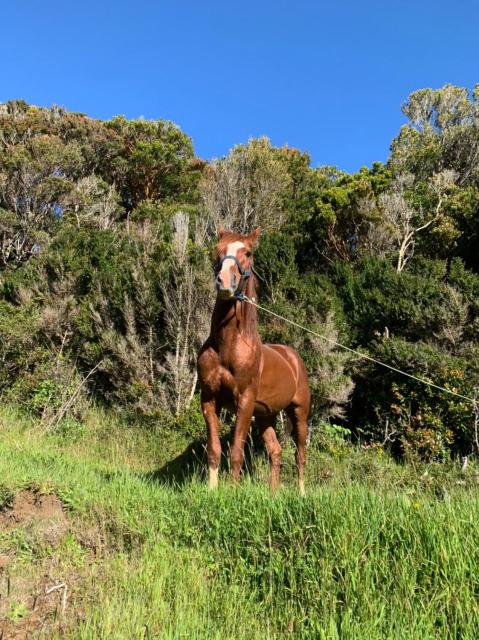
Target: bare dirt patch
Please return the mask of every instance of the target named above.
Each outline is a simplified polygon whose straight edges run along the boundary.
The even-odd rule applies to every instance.
[[[49,638],[55,633],[61,633],[76,623],[81,615],[82,592],[101,551],[102,544],[100,533],[89,528],[85,529],[69,515],[62,502],[56,495],[24,490],[15,496],[9,507],[0,512],[0,543],[3,535],[5,549],[0,549],[0,640],[12,639]],[[19,544],[11,543],[18,539],[25,542]]]
[[[25,490],[18,493],[15,497],[12,506],[0,513],[0,528],[6,529],[13,528],[21,524],[28,523],[37,520],[53,520],[66,522],[66,514],[61,500],[55,494],[42,494],[29,490]]]

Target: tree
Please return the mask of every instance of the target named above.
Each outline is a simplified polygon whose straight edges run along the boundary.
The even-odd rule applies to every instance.
[[[372,243],[379,240],[370,232],[380,220],[380,211],[377,200],[379,194],[390,179],[390,173],[383,165],[376,163],[372,169],[363,168],[357,173],[350,175],[338,170],[331,170],[330,166],[317,169],[322,178],[322,184],[317,195],[314,210],[305,227],[308,234],[309,252],[315,256],[315,262],[319,259],[327,266],[333,264],[338,259],[348,262],[352,262],[371,250],[376,250]]]
[[[287,218],[287,211],[285,207],[285,199],[292,180],[283,161],[268,139],[264,138],[250,139],[246,145],[239,145],[233,148],[228,157],[213,161],[208,167],[200,184],[200,192],[203,205],[210,220],[212,228],[215,234],[221,224],[240,233],[246,233],[258,225],[264,230],[277,230]]]
[[[17,266],[32,256],[46,238],[40,234],[50,230],[61,213],[65,199],[74,187],[74,181],[81,169],[82,160],[80,150],[75,143],[65,143],[55,136],[41,134],[32,138],[24,144],[3,147],[0,151],[0,207],[4,212],[0,218],[1,262],[4,266],[10,265]]]
[[[65,198],[62,215],[64,219],[72,218],[78,228],[86,224],[91,224],[102,230],[106,230],[112,227],[122,216],[123,211],[119,202],[119,196],[115,188],[93,174],[78,180],[69,195]]]
[[[398,274],[403,270],[408,260],[412,257],[418,234],[424,233],[444,215],[444,205],[457,177],[454,171],[447,170],[433,176],[430,185],[430,190],[435,201],[431,211],[425,211],[421,205],[416,209],[408,198],[408,191],[411,192],[414,186],[414,176],[410,174],[402,174],[394,180],[389,191],[380,195],[379,201],[384,217],[383,223],[392,232],[390,236],[397,248],[397,258],[396,267]]]
[[[194,162],[194,153],[191,139],[172,122],[162,120],[150,121],[140,119],[128,121],[121,115],[108,122],[107,127],[117,134],[116,154],[112,154],[109,166],[104,168],[104,178],[118,186],[125,208],[130,211],[144,200],[159,200],[175,197],[189,198],[188,190],[192,187],[187,177],[190,170],[198,173],[198,168]]]
[[[454,170],[457,174],[457,184],[462,185],[479,185],[479,83],[470,94],[465,88],[447,84],[439,90],[423,89],[412,93],[403,106],[403,111],[410,123],[402,127],[399,136],[393,141],[390,163],[396,173],[410,172],[415,175],[417,180],[426,179],[435,173],[439,173],[445,170]]]
[[[174,232],[172,248],[171,274],[169,280],[161,285],[165,307],[165,321],[166,331],[171,346],[165,357],[163,368],[166,376],[166,382],[164,390],[164,400],[177,416],[188,407],[192,400],[196,387],[197,380],[196,359],[198,351],[208,334],[212,309],[213,291],[208,278],[210,271],[207,257],[201,245],[195,244],[193,248],[195,255],[190,255],[191,250],[189,246],[190,221],[188,215],[178,212],[173,219]]]

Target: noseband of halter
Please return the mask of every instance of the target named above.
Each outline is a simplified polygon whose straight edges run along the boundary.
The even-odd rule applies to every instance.
[[[245,299],[244,298],[243,290],[247,280],[250,278],[253,272],[252,268],[245,270],[240,263],[237,257],[233,255],[225,255],[221,260],[218,266],[218,273],[220,272],[224,261],[228,259],[232,259],[236,264],[240,273],[240,280],[236,289],[234,293],[234,297],[239,300]]]

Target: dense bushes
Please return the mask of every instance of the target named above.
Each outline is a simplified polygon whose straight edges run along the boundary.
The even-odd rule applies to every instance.
[[[391,446],[394,452],[411,458],[420,457],[429,460],[446,458],[451,449],[468,456],[476,447],[472,409],[471,403],[377,366],[371,365],[361,372],[356,379],[356,389],[350,414],[356,417],[355,424],[361,424],[356,436],[378,441]],[[479,373],[479,354],[476,348],[460,356],[451,356],[423,343],[412,344],[400,338],[388,338],[372,342],[370,352],[372,356],[401,370],[467,397],[474,397],[473,387]]]
[[[197,433],[195,353],[207,333],[214,294],[209,256],[218,223],[223,220],[239,230],[262,224],[265,229],[255,259],[261,302],[272,310],[309,326],[322,335],[360,349],[399,368],[470,396],[477,381],[479,338],[479,276],[475,245],[479,216],[479,154],[466,154],[466,149],[479,148],[477,95],[448,86],[436,92],[415,92],[404,107],[410,122],[393,142],[390,160],[350,175],[331,167],[311,168],[307,154],[288,148],[274,148],[265,137],[234,148],[229,156],[208,164],[195,157],[191,140],[171,122],[117,119],[103,122],[57,108],[43,109],[17,101],[0,106],[0,394],[21,403],[40,420],[55,424],[66,415],[80,416],[87,399],[127,412],[139,419],[187,429],[193,419],[192,433]],[[301,352],[309,370],[314,399],[313,424],[330,419],[362,440],[391,445],[398,454],[441,460],[452,452],[469,453],[475,447],[470,404],[363,362],[267,315],[261,317],[261,334],[265,340],[290,343]],[[462,116],[449,117],[461,98]],[[433,100],[436,112],[426,109]]]

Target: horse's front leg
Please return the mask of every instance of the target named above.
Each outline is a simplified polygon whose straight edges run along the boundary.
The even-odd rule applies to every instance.
[[[232,477],[235,481],[239,480],[244,458],[244,449],[247,437],[249,432],[254,409],[256,393],[249,391],[242,394],[238,400],[237,407],[236,423],[233,441],[230,454],[230,460]]]
[[[218,485],[218,475],[221,456],[221,445],[219,437],[220,426],[218,414],[220,410],[214,397],[207,395],[209,394],[201,393],[201,405],[202,411],[207,427],[207,450],[209,478],[209,489],[215,489]]]

